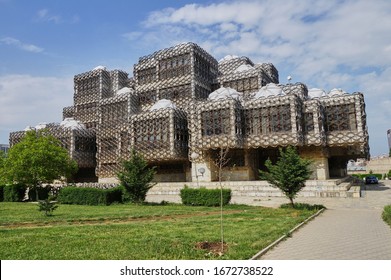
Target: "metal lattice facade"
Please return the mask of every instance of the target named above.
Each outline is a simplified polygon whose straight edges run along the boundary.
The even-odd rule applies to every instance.
[[[81,167],[94,168],[97,178],[115,178],[121,160],[129,158],[130,149],[136,149],[151,163],[159,166],[158,170],[187,173],[181,177],[191,181],[192,164],[210,164],[211,156],[216,149],[229,148],[233,158],[237,158],[239,167],[249,165],[246,155],[250,151],[268,151],[290,145],[306,151],[320,149],[322,156],[336,155],[342,147],[344,156],[350,153],[362,157],[369,157],[368,138],[364,99],[361,93],[347,94],[342,92],[312,96],[306,86],[302,83],[279,85],[277,69],[271,63],[255,64],[247,57],[227,56],[219,62],[195,43],[184,43],[140,58],[134,66],[133,78],[129,78],[127,73],[119,70],[108,71],[105,66],[74,76],[74,105],[63,109],[63,119],[81,123],[70,127],[58,124],[45,125],[49,132],[57,138]],[[210,94],[220,88],[227,88],[238,95],[212,100]],[[153,104],[162,99],[171,100],[173,107],[153,109]],[[24,131],[10,133],[10,146],[16,144],[24,136]]]

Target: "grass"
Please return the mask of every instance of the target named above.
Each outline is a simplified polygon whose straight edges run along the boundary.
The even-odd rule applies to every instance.
[[[383,220],[391,227],[391,205],[386,205],[388,206],[385,206],[383,211],[382,216]]]
[[[255,254],[311,215],[317,211],[305,209],[276,209],[236,205],[232,205],[225,207],[224,221],[225,241],[228,245],[228,251],[221,257],[211,254],[206,251],[195,249],[195,243],[205,241],[218,242],[220,238],[219,208],[210,207],[192,207],[180,205],[166,205],[162,206],[142,205],[81,206],[75,205],[59,205],[51,217],[47,217],[38,211],[38,205],[31,203],[0,203],[0,259],[4,260],[17,259],[38,259],[42,260],[61,259],[81,260],[98,259],[110,260],[145,259],[248,259]]]

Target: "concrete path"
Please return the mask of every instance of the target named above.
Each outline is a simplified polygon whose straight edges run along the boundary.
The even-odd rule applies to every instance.
[[[391,260],[391,229],[381,218],[381,214],[384,206],[391,203],[391,181],[383,181],[378,185],[366,186],[366,190],[362,191],[362,198],[298,198],[297,202],[304,202],[314,204],[322,204],[329,208],[319,216],[297,231],[289,238],[279,244],[264,255],[259,259],[278,260],[286,260],[290,259],[307,260]],[[265,205],[278,202],[275,201],[266,201],[258,203]]]

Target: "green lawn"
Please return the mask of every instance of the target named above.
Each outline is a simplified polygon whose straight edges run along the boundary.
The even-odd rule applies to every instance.
[[[234,205],[225,207],[224,221],[225,239],[228,245],[228,251],[221,257],[209,253],[195,248],[196,242],[207,241],[219,241],[220,235],[219,208],[207,207],[193,207],[178,205],[145,205],[141,206],[126,204],[103,206],[60,205],[54,212],[54,217],[45,217],[38,209],[38,205],[31,203],[8,203],[2,202],[0,206],[0,259],[40,259],[44,260],[53,259],[110,259],[114,260],[145,259],[248,259],[252,256],[311,215],[317,211],[286,209],[275,209]]]

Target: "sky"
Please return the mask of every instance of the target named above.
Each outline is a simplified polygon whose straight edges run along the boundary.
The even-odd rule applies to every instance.
[[[171,0],[165,1],[91,0],[0,0],[0,143],[7,143],[11,131],[23,130],[28,125],[34,126],[41,122],[60,122],[62,118],[62,108],[73,105],[73,76],[90,70],[99,65],[104,65],[110,70],[121,69],[133,76],[133,66],[140,57],[182,42],[194,42],[206,50],[218,60],[227,55],[247,56],[255,63],[271,62],[278,69],[281,84],[287,83],[287,76],[292,76],[292,82],[303,82],[310,88],[321,88],[327,92],[334,88],[340,88],[349,93],[358,92],[364,93],[369,134],[370,153],[372,157],[388,154],[387,131],[391,126],[391,68],[391,0],[330,0],[326,1],[306,0],[277,0],[199,1]]]

